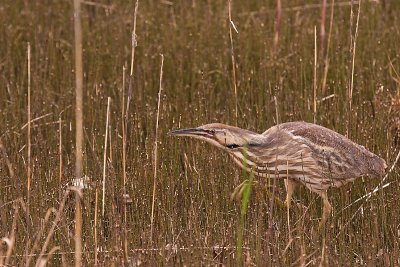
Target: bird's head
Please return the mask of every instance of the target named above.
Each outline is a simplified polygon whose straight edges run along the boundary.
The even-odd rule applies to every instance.
[[[236,150],[247,146],[258,141],[257,140],[260,136],[256,133],[236,127],[218,123],[211,123],[213,124],[208,124],[195,128],[189,128],[176,130],[169,132],[169,135],[174,136],[185,136],[192,137],[198,139],[204,140],[213,145],[228,151]]]

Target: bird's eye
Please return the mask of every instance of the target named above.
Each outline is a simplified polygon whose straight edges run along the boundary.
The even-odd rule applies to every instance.
[[[235,144],[227,144],[226,147],[230,149],[232,149],[240,147],[239,145]]]

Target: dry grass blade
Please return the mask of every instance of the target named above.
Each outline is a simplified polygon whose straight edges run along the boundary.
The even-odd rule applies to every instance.
[[[51,238],[52,238],[58,223],[59,222],[61,217],[64,210],[65,204],[71,191],[73,191],[77,193],[77,194],[81,194],[80,188],[72,187],[73,186],[69,187],[68,188],[64,194],[58,210],[57,211],[56,216],[50,229],[43,245],[38,258],[35,267],[39,266],[42,257],[46,254],[47,246],[49,245]]]
[[[273,48],[272,53],[274,54],[277,52],[278,48],[280,32],[281,25],[282,7],[281,0],[276,0],[276,9],[275,14],[276,12],[274,26],[274,31]]]
[[[62,186],[62,178],[63,164],[62,160],[63,158],[62,151],[63,153],[62,146],[62,122],[61,115],[60,113],[59,120],[59,186],[60,190]],[[61,192],[61,190],[59,191]],[[61,198],[61,195],[60,196]]]
[[[75,246],[75,266],[77,267],[82,266],[82,247],[83,249],[82,242],[82,223],[83,225],[82,216],[82,203],[81,205],[82,190],[80,189],[76,189],[75,192],[75,232],[74,236]],[[53,252],[49,252],[50,256]]]
[[[361,0],[359,2],[358,9],[356,25],[354,36],[353,38],[352,27],[350,27],[351,31],[350,30],[351,38],[351,69],[350,82],[348,92],[348,116],[347,127],[346,131],[348,137],[349,135],[349,130],[351,126],[351,122],[352,120],[351,116],[352,112],[353,92],[354,86],[354,81],[355,63],[356,45],[358,34],[359,23],[361,6]],[[353,15],[353,5],[352,3],[351,16],[351,23],[352,25]]]
[[[351,206],[360,201],[364,199],[366,199],[365,202],[359,207],[361,208],[367,200],[377,192],[383,189],[389,185],[391,183],[385,184],[385,182],[389,175],[395,168],[400,158],[400,151],[399,151],[392,165],[388,171],[379,184],[373,190],[361,197],[354,201],[343,209],[342,210],[341,212],[347,209]]]
[[[0,140],[0,152],[1,158],[5,161],[7,168],[10,179],[11,178],[14,185],[13,185],[15,189],[18,193],[18,196],[21,197],[21,192],[19,184],[19,181],[16,180],[17,177],[15,175],[14,169],[10,160],[9,159],[7,152],[5,148],[1,139]]]
[[[325,48],[325,41],[326,33],[325,28],[326,14],[327,4],[327,0],[322,0],[321,13],[321,19],[320,34],[320,38],[321,38],[320,42],[320,46],[321,52],[323,52]]]
[[[45,228],[46,224],[47,224],[50,217],[52,213],[56,214],[57,212],[58,211],[54,208],[51,208],[47,210],[44,221],[39,231],[36,235],[36,237],[33,244],[31,249],[29,255],[26,256],[26,261],[25,266],[30,266],[31,261],[32,259],[32,255],[34,255],[36,250],[38,247],[40,239],[41,238]]]
[[[74,0],[74,16],[75,50],[75,70],[76,92],[76,105],[75,110],[76,136],[75,143],[76,147],[75,162],[75,179],[82,179],[83,175],[83,71],[82,48],[82,37],[81,14],[81,0]],[[79,196],[76,197],[75,223],[76,227],[75,232],[75,266],[82,266],[82,243],[81,245],[82,217],[81,207]],[[42,248],[42,253],[44,252]]]
[[[126,130],[127,124],[127,120],[125,116],[125,76],[126,70],[125,66],[123,66],[123,70],[122,77],[123,81],[122,90],[122,107],[121,111],[122,131],[122,156],[123,188],[123,193],[125,196],[127,192],[126,189],[127,176],[126,169],[126,157],[127,135]],[[127,251],[126,225],[127,218],[126,211],[126,207],[124,207],[124,250]],[[95,263],[97,266],[97,249],[96,249],[95,256]],[[97,189],[96,191],[96,202],[97,200]],[[96,248],[97,248],[97,237],[96,239]],[[97,217],[97,209],[96,211],[96,219]],[[125,256],[126,258],[126,254],[125,252]]]
[[[74,26],[75,40],[74,44],[75,60],[75,65],[76,99],[75,114],[76,132],[75,141],[76,145],[75,158],[75,173],[76,179],[81,179],[83,176],[83,73],[82,50],[82,37],[81,14],[81,0],[74,0]]]
[[[104,219],[105,212],[105,201],[106,181],[106,172],[107,158],[107,154],[108,134],[108,129],[110,112],[110,108],[111,98],[109,97],[108,96],[107,105],[106,123],[105,132],[104,150],[103,157],[103,170],[102,189],[102,216],[104,220],[105,218]]]
[[[156,193],[157,177],[157,169],[158,163],[157,159],[158,155],[158,131],[159,123],[160,105],[161,101],[162,83],[163,71],[164,57],[162,53],[161,55],[161,62],[160,73],[159,86],[158,99],[157,110],[156,127],[155,132],[154,153],[154,164],[153,191],[152,195],[151,216],[151,227],[150,236],[151,244],[153,241],[154,218],[154,217]]]
[[[27,166],[27,197],[26,201],[27,207],[27,213],[26,222],[28,229],[30,226],[30,203],[31,185],[32,171],[31,166],[32,168],[31,161],[31,47],[29,42],[28,41],[27,48],[27,65],[28,71],[27,69],[28,75],[28,88],[27,111],[27,126],[28,124],[27,131],[27,161],[28,159]],[[27,245],[30,241],[30,232],[32,232],[28,230],[28,240]]]
[[[35,122],[44,118],[52,115],[54,113],[49,113],[45,114],[36,118],[32,119],[29,120],[29,123],[28,122],[21,127],[20,129],[22,130],[25,129],[29,124],[32,129],[33,128],[32,126],[33,122]]]
[[[356,203],[362,200],[364,200],[364,201],[354,213],[353,213],[351,218],[346,223],[342,229],[336,236],[336,239],[352,221],[355,217],[362,209],[363,208],[365,203],[367,203],[370,198],[379,191],[389,186],[392,182],[386,183],[385,185],[385,182],[389,175],[395,168],[396,165],[400,158],[400,151],[399,151],[391,167],[379,184],[373,190],[361,197],[354,201],[350,204],[348,205],[339,212],[339,214],[343,212],[345,210],[352,206]]]
[[[40,263],[39,261],[38,267],[44,267],[49,265],[49,261],[55,253],[56,251],[60,250],[60,247],[56,246],[52,248],[46,256],[46,258],[41,258]]]
[[[129,84],[127,102],[126,106],[125,121],[125,127],[127,127],[127,122],[129,111],[130,101],[132,97],[132,86],[134,62],[135,54],[135,49],[137,45],[136,24],[137,26],[136,20],[137,22],[137,14],[139,2],[139,0],[136,0],[133,19],[134,19],[133,24],[133,29],[131,38],[131,56],[130,75]]]
[[[329,67],[329,52],[331,40],[332,32],[333,21],[334,13],[334,6],[335,0],[332,0],[331,9],[330,22],[329,29],[328,40],[325,54],[324,65],[324,71],[322,83],[322,93],[324,94],[326,88],[327,78]]]
[[[98,264],[98,238],[97,234],[98,214],[98,190],[96,187],[95,192],[95,202],[94,227],[94,265],[97,266]]]
[[[20,201],[18,201],[13,204],[14,210],[13,219],[11,229],[9,236],[1,239],[1,242],[5,242],[7,245],[7,250],[5,256],[0,255],[0,265],[3,266],[9,266],[9,263],[11,259],[13,249],[14,249],[16,237],[17,223],[17,222],[19,218],[19,205]],[[0,244],[0,254],[2,251],[2,244]]]
[[[389,266],[398,262],[400,252],[396,229],[400,221],[399,162],[390,170],[400,147],[400,59],[398,55],[400,40],[400,2],[371,0],[226,1],[93,1],[26,1],[2,1],[0,12],[0,47],[0,238],[4,238],[0,260],[4,265],[9,244],[12,249],[8,262],[9,266],[41,265],[70,266],[80,262],[84,266],[134,266],[209,265],[232,266],[237,263],[236,247],[240,221],[240,205],[229,200],[230,193],[244,194],[244,187],[237,187],[242,177],[230,158],[207,143],[170,138],[165,133],[176,128],[196,127],[208,123],[224,123],[258,132],[278,123],[293,121],[315,122],[342,134],[348,133],[351,139],[387,161],[389,174],[383,181],[362,177],[340,189],[328,190],[333,212],[324,232],[317,232],[323,202],[303,187],[295,192],[290,211],[280,200],[288,199],[283,178],[302,173],[289,170],[294,157],[280,157],[279,178],[276,182],[272,218],[270,211],[274,180],[254,177],[244,226],[242,263],[252,266],[318,265],[324,257],[327,265],[338,266],[346,265]],[[67,186],[74,185],[85,186],[80,205],[74,192],[62,204]],[[15,213],[13,204],[20,201],[14,244],[10,235]],[[160,54],[164,55],[160,93]],[[235,141],[227,149],[240,152]],[[81,259],[75,260],[76,249],[82,252]],[[343,164],[338,164],[344,175],[348,173]],[[79,13],[74,12],[74,3],[80,4]],[[79,141],[79,130],[83,129],[83,142]],[[251,162],[256,164],[254,157],[248,154]],[[63,204],[61,218],[56,218]],[[286,143],[292,148],[298,142]],[[332,153],[324,148],[321,153]]]
[[[234,49],[233,42],[233,38],[232,27],[234,28],[237,33],[237,30],[232,20],[231,11],[231,0],[228,0],[228,6],[229,26],[229,32],[231,49],[231,53],[232,73],[232,84],[234,89],[235,105],[235,125],[239,124],[238,123],[238,103],[236,75],[236,65]]]
[[[316,122],[317,104],[317,33],[316,26],[314,26],[314,70],[313,89],[313,113],[314,117],[313,120],[315,124]]]
[[[132,87],[133,73],[135,54],[135,49],[137,45],[137,37],[136,33],[138,8],[139,4],[139,0],[136,0],[134,9],[133,22],[133,27],[131,39],[131,55],[129,83],[128,93],[126,105],[126,112],[125,109],[125,103],[124,105],[125,97],[125,73],[126,69],[123,66],[123,73],[122,112],[122,133],[123,137],[122,146],[122,154],[123,176],[123,191],[125,196],[127,194],[126,187],[127,180],[126,169],[126,156],[127,136],[128,118],[130,101],[132,96]],[[124,207],[124,235],[123,239],[124,247],[124,256],[127,260],[128,243],[127,238],[126,221],[127,223],[126,207]]]

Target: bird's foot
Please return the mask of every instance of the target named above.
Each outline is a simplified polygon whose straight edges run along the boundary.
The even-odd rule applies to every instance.
[[[236,201],[240,201],[242,199],[244,191],[248,185],[250,181],[247,179],[240,184],[236,187],[231,195],[231,201],[236,200]],[[259,185],[259,182],[257,181],[253,181],[251,186],[258,185]]]
[[[272,196],[275,202],[280,208],[284,208],[287,207],[284,201],[275,196],[266,188],[261,183],[257,181],[253,181],[251,187],[256,190],[261,188],[267,195],[271,200]],[[230,197],[231,201],[235,201],[233,200],[239,201],[242,199],[244,191],[249,182],[248,178],[240,184],[235,188]]]

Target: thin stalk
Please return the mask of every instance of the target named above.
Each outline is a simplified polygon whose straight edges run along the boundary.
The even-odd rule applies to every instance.
[[[106,181],[106,172],[107,158],[107,154],[108,134],[108,130],[110,107],[111,98],[109,97],[108,96],[107,107],[106,123],[105,132],[105,141],[104,145],[103,164],[103,176],[102,187],[103,185],[102,192],[102,218],[105,219],[104,217],[105,213],[105,201]]]
[[[15,202],[13,206],[14,210],[11,232],[9,236],[9,238],[2,238],[1,243],[6,242],[7,244],[7,248],[6,255],[1,258],[3,259],[0,260],[1,266],[11,266],[9,263],[12,258],[12,252],[14,248],[15,244],[17,227],[17,223],[19,218],[19,208],[18,202]]]
[[[31,180],[32,176],[31,161],[31,126],[32,122],[31,117],[31,47],[29,41],[27,44],[27,60],[28,86],[27,91],[28,89],[27,104],[27,160],[27,190],[26,197],[27,195],[26,202],[27,209],[26,216],[27,236],[26,248],[25,249],[26,254],[28,254],[29,246],[31,242],[30,237],[31,233],[30,228],[31,228],[30,219],[30,202]]]
[[[154,218],[155,203],[156,193],[157,175],[157,171],[158,143],[158,135],[159,119],[160,105],[161,99],[162,85],[163,69],[163,65],[164,57],[162,53],[161,55],[161,59],[160,76],[159,83],[158,102],[157,111],[156,126],[155,133],[154,154],[154,173],[153,188],[152,199],[151,220],[151,224],[150,239],[152,243],[153,241]]]
[[[76,131],[76,147],[75,178],[78,180],[82,179],[83,175],[83,73],[82,50],[82,38],[81,15],[81,0],[74,0],[74,26],[75,40],[74,44],[75,46],[75,69],[76,91],[76,105],[75,109]],[[82,213],[79,193],[77,191],[75,213],[75,266],[80,267],[82,264]]]
[[[131,45],[131,58],[129,84],[128,93],[126,103],[126,111],[124,106],[125,82],[125,66],[123,69],[123,86],[122,109],[122,113],[123,119],[122,123],[123,139],[123,187],[124,195],[126,195],[126,184],[127,180],[126,173],[126,151],[127,135],[128,119],[130,102],[132,95],[132,87],[133,73],[135,53],[135,49],[137,45],[137,37],[136,33],[137,19],[138,8],[139,4],[139,0],[136,0],[135,5],[133,19],[133,25]],[[127,254],[128,248],[126,224],[127,220],[126,207],[124,209],[124,221],[123,225],[124,229],[124,249],[125,253],[124,254],[126,260]]]
[[[123,87],[122,100],[122,111],[121,115],[122,119],[122,133],[123,139],[122,144],[123,148],[122,151],[123,183],[123,191],[124,197],[127,193],[126,188],[127,175],[126,174],[126,147],[127,137],[124,117],[125,111],[124,105],[125,99],[124,93],[125,83],[125,77],[126,69],[124,65],[123,67],[123,74],[122,72],[123,80],[123,84],[122,89]],[[127,219],[127,214],[126,205],[124,205],[123,217],[124,217],[123,225],[124,231],[123,242],[124,244],[125,258],[127,258],[128,245],[127,244],[127,231],[126,227]]]
[[[60,192],[61,194],[62,182],[62,173],[63,167],[62,158],[62,122],[61,115],[60,113],[59,122],[59,186]]]
[[[314,70],[313,89],[313,118],[314,116],[313,120],[315,124],[316,122],[317,102],[316,100],[317,82],[317,35],[316,26],[314,26]]]
[[[231,48],[231,52],[232,70],[232,83],[234,88],[235,106],[235,123],[237,127],[238,121],[238,103],[237,92],[236,73],[236,64],[234,50],[233,40],[233,36],[232,27],[237,31],[232,20],[231,11],[231,0],[229,0],[228,5],[229,25],[229,32]]]
[[[75,245],[75,267],[79,267],[82,266],[82,216],[81,197],[81,193],[80,191],[76,191],[75,206],[75,233],[74,237]]]
[[[347,133],[349,133],[349,129],[351,124],[352,102],[354,83],[354,76],[355,64],[356,44],[357,39],[358,35],[359,20],[360,16],[361,4],[361,0],[359,1],[357,17],[356,26],[353,42],[352,47],[352,56],[351,73],[351,77],[349,91],[349,100],[348,98],[349,104],[349,113],[348,111],[349,116],[347,129]]]
[[[19,182],[16,179],[13,167],[3,143],[2,142],[1,137],[0,139],[0,155],[3,159],[4,160],[7,167],[9,177],[13,180],[14,184],[14,187],[17,192],[19,197],[21,196],[20,187],[18,186]]]
[[[81,179],[83,175],[83,74],[82,51],[82,40],[81,17],[81,0],[74,0],[74,17],[75,47],[75,69],[76,91],[76,106],[75,110],[76,130],[76,160],[75,173],[76,179]]]
[[[273,48],[272,53],[274,54],[277,52],[278,48],[280,32],[281,18],[282,11],[282,7],[281,0],[277,0],[276,3],[276,10],[274,26],[274,31]]]
[[[278,104],[276,96],[274,96],[275,111],[276,115],[276,124],[279,124],[280,123],[280,119],[279,112]]]
[[[132,95],[132,87],[134,59],[135,55],[135,49],[137,45],[136,27],[137,13],[139,0],[137,0],[135,4],[134,15],[133,19],[134,19],[133,25],[132,38],[131,60],[129,85],[128,92],[126,108],[125,119],[125,123],[126,123],[125,127],[127,127],[127,123],[129,110],[130,102]]]
[[[96,186],[95,193],[95,204],[94,221],[94,241],[95,249],[94,253],[95,259],[95,266],[98,266],[98,247],[97,230],[98,212],[98,189]]]
[[[32,175],[31,164],[31,47],[29,42],[28,41],[27,48],[27,57],[28,65],[27,63],[28,79],[28,89],[27,118],[28,122],[27,123],[27,199],[26,203],[27,208],[26,219],[26,224],[29,229],[30,223],[29,225],[30,211],[30,202],[31,180]],[[27,247],[30,242],[30,232],[28,229],[27,234],[28,234],[28,238]],[[28,252],[28,249],[26,249],[26,252]]]
[[[53,235],[55,231],[55,228],[59,226],[58,223],[60,221],[65,205],[66,202],[71,191],[75,191],[78,195],[82,193],[75,187],[69,187],[66,191],[61,202],[55,218],[46,238],[44,243],[43,244],[41,251],[35,265],[36,267],[40,266],[41,261],[44,256],[51,239],[52,239]]]
[[[322,84],[322,93],[324,96],[324,94],[326,87],[327,77],[329,66],[329,50],[331,41],[332,29],[334,13],[334,6],[335,0],[332,0],[331,9],[330,22],[328,38],[327,46],[325,55],[324,66],[324,74]]]
[[[109,143],[109,160],[112,166],[113,166],[113,151],[112,134],[112,125],[111,116],[109,119],[108,129],[109,135],[108,141]]]
[[[325,28],[326,14],[327,4],[327,0],[322,0],[321,15],[321,19],[320,34],[320,38],[321,38],[320,42],[320,46],[321,52],[323,52],[325,48],[325,42],[326,32]]]
[[[27,46],[28,64],[28,95],[27,114],[28,118],[27,129],[27,138],[28,136],[27,142],[28,146],[27,149],[28,153],[27,158],[28,163],[27,166],[27,204],[29,207],[30,200],[31,178],[31,47],[29,41]]]

